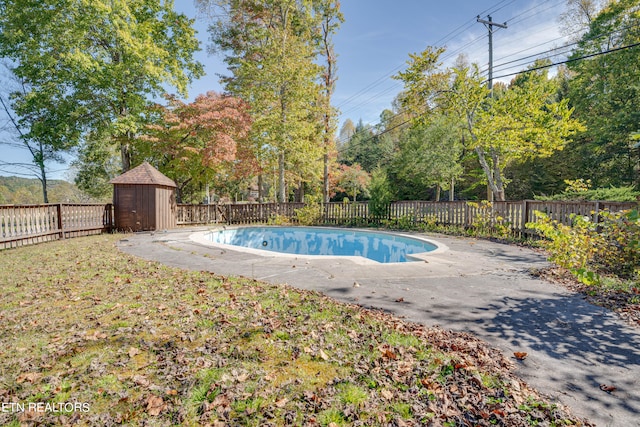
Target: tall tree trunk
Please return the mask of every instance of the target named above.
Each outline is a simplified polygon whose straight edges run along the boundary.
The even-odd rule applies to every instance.
[[[436,202],[438,202],[440,201],[441,193],[441,188],[440,184],[436,184]]]
[[[453,177],[452,176],[450,184],[449,197],[449,201],[454,201],[455,199],[455,178]]]
[[[494,191],[494,200],[499,201],[505,201],[505,194],[504,183],[501,176],[500,165],[500,159],[498,154],[492,148],[491,153],[493,164],[493,178],[497,191]]]
[[[130,145],[128,141],[129,140],[122,140],[121,143],[120,147],[121,151],[122,171],[123,173],[129,171],[131,168],[131,154]]]
[[[493,169],[487,162],[484,151],[479,146],[475,150],[478,156],[480,164],[487,178],[489,188],[495,200],[502,201],[504,200],[504,191],[503,182],[500,175],[499,164],[496,162],[499,160],[498,156],[492,153],[492,159],[494,162]]]
[[[332,118],[335,114],[332,109],[331,104],[331,97],[334,91],[336,76],[336,57],[332,40],[332,35],[343,19],[339,11],[340,7],[339,2],[329,2],[324,4],[327,8],[323,11],[323,21],[321,26],[322,32],[322,45],[326,61],[325,68],[323,75],[324,91],[323,98],[324,120],[324,155],[323,160],[324,164],[323,181],[323,203],[329,203],[329,153],[332,146],[334,145],[332,123]]]
[[[47,185],[47,181],[46,172],[43,164],[40,168],[41,172],[41,176],[40,179],[42,187],[43,199],[43,203],[48,204],[49,203]]]
[[[286,203],[286,196],[285,167],[285,155],[283,151],[281,151],[278,156],[278,202],[282,203]]]
[[[262,174],[259,174],[258,177],[258,202],[261,203],[263,202],[263,178]]]
[[[43,201],[45,204],[49,203],[48,194],[48,185],[45,163],[45,148],[42,142],[39,142],[38,146],[40,150],[36,151],[32,150],[32,154],[35,162],[40,170],[40,179],[42,186]]]
[[[324,166],[323,173],[323,203],[329,203],[329,156],[326,151],[323,157]],[[325,150],[329,150],[326,147]]]
[[[301,178],[298,183],[298,186],[295,191],[295,202],[300,203],[304,203],[304,194],[305,196],[304,187],[304,183]]]

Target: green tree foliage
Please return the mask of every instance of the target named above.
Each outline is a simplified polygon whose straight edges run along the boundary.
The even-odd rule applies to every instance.
[[[598,13],[604,0],[566,0],[567,10],[560,15],[559,20],[561,32],[576,41],[586,32]]]
[[[172,96],[168,96],[168,107],[156,105],[157,118],[156,123],[148,125],[137,144],[141,156],[140,161],[146,160],[156,165],[160,171],[177,183],[179,200],[202,201],[202,194],[191,196],[188,189],[203,189],[210,184],[213,190],[221,190],[227,185],[226,181],[236,181],[248,172],[255,159],[249,156],[253,153],[244,146],[251,124],[247,104],[241,99],[210,92],[199,96],[191,103],[185,103]],[[238,169],[235,163],[240,163],[246,169]],[[226,183],[216,187],[216,183],[222,181]]]
[[[7,66],[9,77],[0,83],[5,93],[0,94],[0,104],[6,119],[2,129],[5,133],[5,139],[0,144],[19,148],[29,153],[31,164],[13,163],[9,165],[22,171],[25,176],[34,175],[41,181],[42,201],[49,204],[48,186],[48,168],[51,163],[64,163],[62,153],[70,149],[75,143],[80,134],[78,129],[74,129],[65,124],[55,123],[50,113],[50,108],[59,108],[55,113],[61,115],[68,114],[72,106],[67,102],[53,106],[49,103],[43,102],[39,104],[37,111],[29,111],[26,99],[33,92],[30,84],[24,80],[20,81],[13,73],[13,67]]]
[[[572,110],[568,105],[568,99],[555,100],[556,88],[545,72],[529,72],[516,78],[509,88],[500,96],[493,98],[487,98],[477,68],[454,69],[455,78],[451,90],[447,95],[447,108],[466,122],[469,135],[467,147],[475,151],[496,200],[504,200],[506,184],[503,173],[506,166],[515,161],[549,156],[555,151],[564,148],[567,138],[582,128],[581,123],[571,118]]]
[[[460,126],[458,121],[445,116],[432,117],[431,123],[417,122],[406,133],[400,144],[392,165],[392,169],[396,178],[404,188],[415,188],[417,194],[424,194],[424,189],[436,187],[436,200],[439,200],[440,189],[451,189],[452,182],[459,177],[462,172],[460,161],[463,150],[461,134],[463,130]]]
[[[640,42],[640,0],[621,0],[608,3],[591,23],[588,32],[581,38],[578,48],[573,52],[572,59],[620,48],[624,49],[573,62],[568,65],[573,77],[568,82],[568,94],[579,118],[588,124],[588,129],[577,138],[571,149],[577,150],[581,159],[579,173],[581,177],[591,178],[596,187],[632,185],[640,183],[638,168],[640,157],[638,151],[633,149],[632,134],[638,131],[640,120],[640,63],[639,59],[640,46],[623,48]]]
[[[355,164],[350,166],[346,165],[340,165],[340,170],[337,182],[337,189],[351,197],[352,201],[357,201],[357,197],[359,194],[363,197],[368,197],[369,195],[368,190],[371,179],[369,174],[358,164]]]
[[[526,225],[539,232],[548,239],[545,243],[545,247],[549,251],[551,260],[560,266],[568,269],[586,284],[600,284],[602,275],[612,275],[624,279],[638,280],[640,276],[640,218],[636,209],[622,212],[601,212],[597,223],[588,217],[573,216],[573,222],[571,226],[561,224],[551,219],[543,213],[537,212],[537,222]]]
[[[39,204],[43,202],[39,196],[41,183],[38,179],[34,179],[11,176],[0,176],[0,204]],[[49,197],[51,203],[88,203],[111,202],[110,198],[107,200],[94,199],[69,182],[62,180],[49,180]]]
[[[369,188],[369,194],[370,198],[368,207],[370,214],[379,219],[384,219],[388,216],[390,204],[393,200],[393,193],[390,184],[390,182],[384,169],[378,168],[372,172]]]
[[[282,0],[219,1],[201,0],[199,4],[205,8],[209,6],[216,10],[216,18],[210,28],[213,49],[226,53],[225,61],[233,74],[222,79],[226,90],[248,102],[254,122],[252,130],[252,140],[263,170],[270,171],[275,168],[278,172],[277,185],[279,201],[287,201],[287,184],[294,183],[300,187],[301,183],[319,180],[322,175],[323,143],[322,132],[326,116],[332,114],[327,108],[326,99],[331,90],[333,75],[326,80],[324,87],[320,82],[322,76],[327,77],[327,69],[320,66],[316,60],[321,53],[322,46],[327,47],[322,41],[323,28],[328,16],[335,16],[338,10],[337,3],[324,1]]]
[[[356,132],[356,126],[351,119],[347,118],[343,123],[340,129],[339,136],[338,140],[340,145],[338,148],[347,143]]]
[[[394,150],[394,143],[390,135],[383,132],[386,124],[385,117],[389,116],[390,111],[382,112],[380,125],[376,127],[366,125],[360,120],[356,126],[355,131],[349,140],[342,147],[339,158],[340,163],[347,165],[359,164],[364,170],[370,173],[377,168],[386,166],[390,160]]]
[[[445,48],[439,48],[427,47],[424,51],[419,54],[409,54],[410,60],[407,61],[407,69],[391,77],[402,81],[404,85],[404,90],[399,96],[399,101],[404,111],[409,113],[413,119],[421,121],[428,120],[429,113],[439,107],[438,98],[442,91],[447,90],[447,84],[450,78],[448,70],[442,70],[442,64],[439,57],[445,52]]]
[[[28,85],[29,91],[15,95],[13,108],[21,119],[29,120],[30,128],[27,136],[46,143],[62,138],[72,143],[78,143],[78,132],[93,132],[108,136],[111,143],[117,143],[121,151],[123,170],[129,170],[134,134],[141,129],[142,117],[150,97],[164,92],[166,83],[174,86],[184,95],[190,78],[202,76],[202,65],[193,60],[192,56],[199,46],[192,27],[193,21],[174,11],[172,1],[150,0],[1,0],[0,5],[0,56],[10,59],[15,65],[12,70],[18,78]]]
[[[414,114],[414,121],[429,121],[434,112],[454,117],[466,125],[467,135],[465,142],[466,148],[474,151],[496,200],[504,200],[506,183],[504,177],[504,170],[507,165],[518,160],[547,156],[564,147],[567,138],[580,128],[580,124],[571,118],[572,111],[569,107],[567,99],[555,100],[557,89],[552,80],[548,79],[546,72],[528,72],[517,77],[508,89],[498,91],[492,98],[476,65],[469,66],[460,60],[452,69],[442,71],[439,56],[445,51],[429,47],[419,55],[412,55],[407,70],[394,77],[404,82],[404,90],[400,103]]]
[[[337,75],[337,56],[334,49],[332,38],[337,31],[344,18],[340,11],[340,2],[335,0],[318,1],[316,11],[320,18],[319,46],[324,60],[321,78],[322,86],[320,96],[320,113],[322,122],[323,156],[323,180],[322,199],[325,203],[329,201],[330,195],[330,175],[332,166],[337,156],[335,140],[335,132],[337,128],[337,111],[331,104],[331,98],[334,92]]]
[[[76,171],[74,181],[77,186],[92,197],[101,200],[110,200],[113,192],[113,186],[109,181],[118,176],[122,170],[121,159],[117,147],[109,143],[111,138],[98,132],[94,132],[87,135],[79,149],[77,158],[72,163],[72,168]]]

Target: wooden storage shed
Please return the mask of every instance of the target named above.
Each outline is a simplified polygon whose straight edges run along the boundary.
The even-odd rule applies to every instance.
[[[147,162],[145,162],[110,181],[114,186],[114,206],[115,226],[118,230],[131,231],[144,231],[163,230],[175,228],[177,223],[176,190],[176,184],[170,179],[161,173]]]

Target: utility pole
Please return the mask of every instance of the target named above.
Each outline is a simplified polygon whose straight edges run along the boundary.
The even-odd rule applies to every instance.
[[[480,16],[477,16],[477,22],[484,24],[487,28],[489,37],[489,56],[488,79],[488,87],[491,92],[492,97],[492,90],[493,86],[492,82],[493,76],[493,29],[494,26],[505,29],[507,28],[507,23],[501,24],[493,22],[491,16],[487,16],[488,20],[481,19]]]
[[[507,23],[501,24],[493,22],[490,15],[487,16],[487,20],[481,19],[479,15],[477,17],[477,22],[484,24],[488,30],[489,40],[489,54],[488,77],[488,88],[490,92],[490,97],[493,97],[493,31],[494,26],[505,29],[507,28]],[[487,200],[491,202],[494,200],[493,196],[493,192],[490,185],[488,183],[487,190]]]

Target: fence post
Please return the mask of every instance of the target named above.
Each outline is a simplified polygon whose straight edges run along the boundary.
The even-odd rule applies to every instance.
[[[526,230],[526,225],[528,217],[529,211],[529,209],[528,200],[523,200],[521,224],[521,233],[524,237]]]
[[[597,224],[599,223],[600,202],[601,201],[596,201],[595,204],[595,208],[594,223]]]
[[[57,211],[57,217],[58,227],[60,236],[60,240],[65,238],[64,231],[63,227],[64,225],[62,214],[63,210],[62,208],[63,204],[58,204],[56,205]]]
[[[470,215],[471,217],[471,211],[470,213],[471,208],[468,202],[464,202],[464,227],[465,229],[471,225],[471,220]]]

